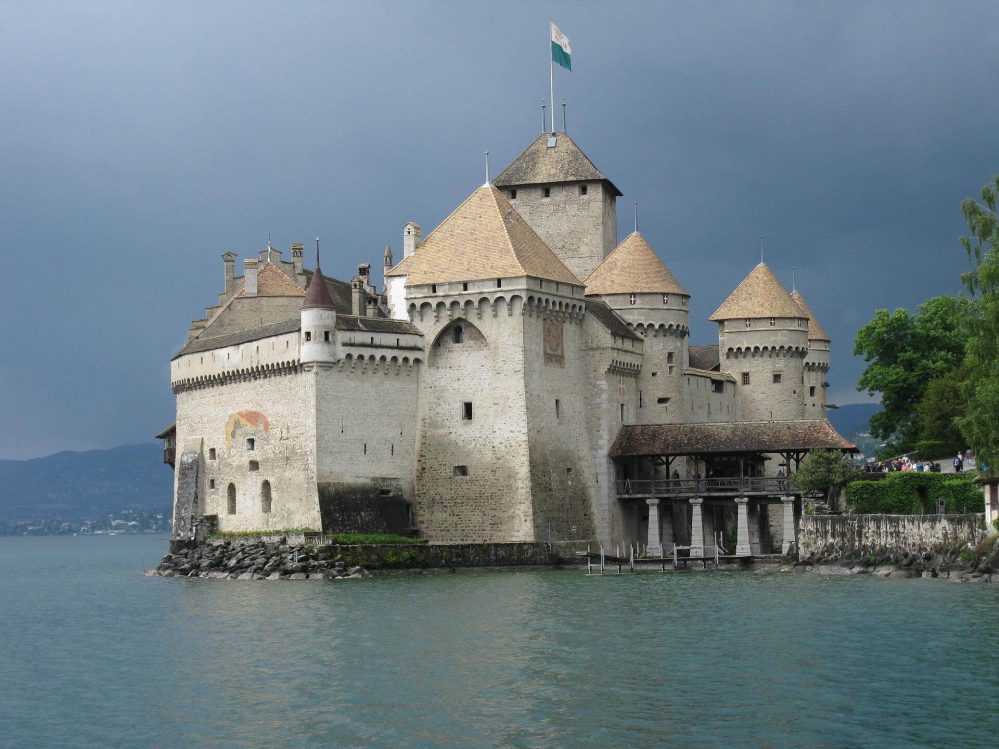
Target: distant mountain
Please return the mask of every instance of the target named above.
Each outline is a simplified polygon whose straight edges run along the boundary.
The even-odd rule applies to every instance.
[[[859,433],[864,433],[869,431],[870,418],[881,409],[880,404],[851,404],[827,411],[827,417],[840,434],[848,438]]]
[[[172,500],[173,471],[163,463],[160,443],[149,443],[82,452],[65,451],[41,458],[21,461],[0,460],[0,518],[33,517],[59,517],[63,519],[88,519],[118,512],[124,509],[151,510],[169,513]]]

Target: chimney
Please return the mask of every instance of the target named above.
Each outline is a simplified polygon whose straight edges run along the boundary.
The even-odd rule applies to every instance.
[[[246,296],[257,296],[257,281],[259,259],[244,259],[243,263],[244,269],[244,291]]]
[[[365,316],[370,317],[377,317],[378,303],[378,296],[367,296]]]
[[[355,279],[352,285],[351,293],[352,309],[352,314],[359,317],[366,317],[366,294],[363,283],[359,279]]]
[[[421,227],[417,224],[413,222],[409,222],[404,226],[403,241],[404,258],[408,257],[414,253],[419,244],[420,240]]]
[[[223,292],[228,293],[232,290],[234,275],[234,267],[237,257],[235,253],[231,252],[227,252],[222,255],[224,263],[225,284]]]
[[[367,290],[371,289],[370,282],[370,264],[364,263],[358,265],[357,274],[362,283],[364,289]]]
[[[293,267],[295,275],[299,276],[303,275],[303,259],[304,245],[301,243],[293,243],[291,246]]]

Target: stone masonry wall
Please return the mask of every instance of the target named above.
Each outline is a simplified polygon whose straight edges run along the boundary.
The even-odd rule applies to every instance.
[[[803,516],[801,520],[798,542],[799,557],[803,558],[816,557],[824,559],[858,557],[897,552],[913,552],[931,549],[947,544],[976,544],[985,536],[981,528],[982,514],[963,515],[926,515],[922,516],[872,515]]]

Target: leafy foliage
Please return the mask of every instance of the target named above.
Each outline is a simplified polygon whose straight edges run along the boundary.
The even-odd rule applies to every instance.
[[[334,543],[351,545],[360,544],[397,545],[415,545],[428,543],[426,540],[394,534],[339,533],[332,536]]]
[[[905,452],[913,449],[919,437],[919,426],[916,413],[917,406],[924,396],[930,382],[947,374],[959,366],[964,358],[966,336],[967,300],[961,297],[940,296],[930,299],[919,307],[916,316],[901,308],[890,313],[885,309],[878,309],[874,318],[856,333],[854,355],[863,355],[869,364],[860,379],[857,389],[881,394],[882,410],[871,418],[871,433],[893,443],[888,451]]]
[[[916,407],[919,441],[916,446],[922,457],[937,458],[941,456],[953,456],[956,452],[964,450],[968,444],[961,431],[958,422],[966,413],[965,387],[969,379],[969,373],[966,368],[960,367],[950,371],[928,383],[923,397]]]
[[[969,198],[962,203],[962,212],[972,235],[960,238],[972,267],[961,278],[973,298],[969,327],[966,361],[970,374],[964,389],[967,404],[966,415],[958,420],[961,430],[978,456],[979,462],[995,466],[999,460],[999,219],[996,212],[997,197],[999,193],[999,175],[981,189],[981,204]]]
[[[874,513],[911,515],[931,513],[935,512],[937,499],[943,499],[947,513],[960,514],[981,512],[982,506],[982,492],[969,478],[956,478],[952,475],[923,472],[897,472],[889,474],[882,480],[863,480],[851,481],[847,486],[847,502],[857,513]]]
[[[844,455],[837,450],[812,450],[802,461],[797,472],[792,478],[794,485],[802,491],[809,494],[819,493],[827,494],[830,488],[846,483],[851,473],[849,465]]]

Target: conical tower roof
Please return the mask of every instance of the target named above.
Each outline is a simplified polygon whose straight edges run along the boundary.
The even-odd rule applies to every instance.
[[[475,191],[438,226],[420,245],[418,251],[409,257],[407,286],[521,276],[531,276],[579,286],[583,285],[515,210],[499,190],[487,183]]]
[[[831,342],[830,338],[819,323],[801,295],[796,289],[791,292],[791,297],[798,305],[801,310],[808,319],[808,339]]]
[[[302,309],[307,309],[314,308],[335,310],[335,306],[325,279],[322,273],[319,261],[318,246],[318,239],[317,246],[316,268],[310,280],[306,291],[305,298],[302,305]]]
[[[689,295],[640,232],[636,231],[626,237],[586,278],[586,295],[622,294],[635,293],[655,293]]]
[[[600,171],[578,146],[566,132],[543,133],[493,181],[499,187],[582,181],[604,181],[610,186],[614,195],[618,196],[622,194]]]
[[[715,321],[744,318],[798,318],[804,316],[801,309],[781,283],[765,263],[761,261],[736,288],[725,301],[708,319]]]

